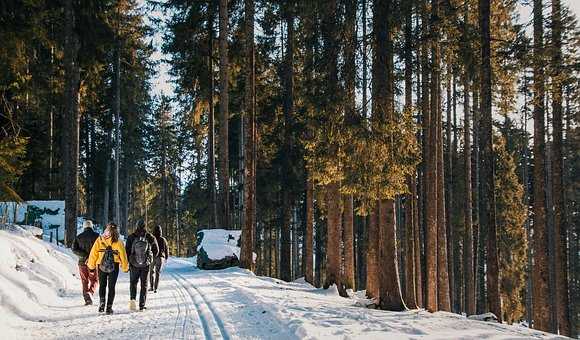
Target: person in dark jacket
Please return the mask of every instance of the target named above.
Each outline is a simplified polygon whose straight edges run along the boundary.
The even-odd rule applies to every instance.
[[[76,237],[73,243],[72,250],[79,257],[78,264],[82,287],[82,291],[85,302],[85,305],[92,305],[92,300],[91,296],[95,293],[98,282],[97,270],[90,270],[86,263],[94,243],[99,236],[99,234],[93,230],[93,224],[91,220],[85,220],[83,224],[84,228],[83,232]]]
[[[169,255],[168,250],[167,241],[162,235],[162,229],[160,225],[156,225],[154,229],[153,234],[157,242],[159,248],[159,252],[158,256],[154,258],[152,263],[150,267],[150,290],[156,293],[158,288],[159,280],[160,273],[164,265],[167,260]]]
[[[126,247],[128,257],[130,266],[130,298],[129,307],[131,311],[136,311],[136,300],[137,284],[140,280],[139,310],[142,311],[147,308],[145,306],[147,293],[149,268],[152,263],[154,258],[158,256],[159,250],[157,242],[153,235],[147,232],[144,221],[140,220],[135,231],[127,238]]]

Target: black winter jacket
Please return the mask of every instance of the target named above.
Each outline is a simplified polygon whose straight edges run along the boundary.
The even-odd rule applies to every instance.
[[[78,264],[85,264],[89,256],[91,250],[95,241],[100,235],[91,228],[85,228],[83,232],[76,237],[73,243],[72,250],[79,258]]]
[[[162,230],[160,226],[158,226],[153,230],[153,235],[156,239],[159,247],[159,257],[164,257],[162,258],[168,259],[169,256],[168,251],[168,246],[166,238],[163,237]]]
[[[127,256],[131,265],[133,266],[132,261],[132,251],[133,251],[132,247],[134,242],[139,238],[145,236],[146,239],[150,246],[153,258],[157,257],[159,254],[159,247],[155,238],[152,234],[148,233],[145,229],[139,229],[135,231],[135,232],[128,236],[125,248],[126,248]]]

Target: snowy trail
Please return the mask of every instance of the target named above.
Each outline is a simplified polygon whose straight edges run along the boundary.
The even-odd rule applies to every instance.
[[[189,259],[170,258],[162,273],[158,294],[149,292],[146,312],[130,312],[128,308],[129,294],[128,274],[121,273],[119,277],[113,315],[98,315],[96,305],[83,307],[76,265],[76,258],[69,250],[53,246],[29,236],[25,232],[17,233],[0,231],[0,339],[75,339],[172,339],[243,340],[264,339],[283,340],[306,339],[484,339],[564,339],[560,337],[519,327],[469,320],[459,315],[441,312],[432,314],[421,310],[402,312],[390,312],[367,309],[357,305],[357,299],[340,298],[336,289],[321,290],[304,283],[288,283],[276,279],[256,276],[250,272],[239,268],[211,271],[198,270]]]

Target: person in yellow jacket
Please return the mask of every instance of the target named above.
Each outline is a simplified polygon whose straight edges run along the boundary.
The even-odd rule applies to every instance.
[[[98,268],[99,284],[99,295],[100,299],[99,310],[100,314],[105,311],[106,304],[106,314],[113,314],[112,306],[115,296],[115,287],[120,269],[128,273],[128,262],[125,248],[121,240],[117,225],[113,223],[109,223],[104,232],[94,243],[87,261],[87,267],[91,270]]]

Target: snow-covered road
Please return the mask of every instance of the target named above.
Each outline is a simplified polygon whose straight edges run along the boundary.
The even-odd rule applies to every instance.
[[[162,274],[158,294],[149,293],[146,312],[130,312],[128,308],[129,293],[128,274],[122,273],[119,278],[113,315],[98,315],[96,306],[83,306],[76,266],[76,258],[69,250],[40,241],[23,231],[15,230],[8,232],[0,230],[0,339],[75,339],[201,339],[271,339],[276,340],[301,339],[554,339],[559,337],[520,327],[471,320],[459,315],[442,312],[432,314],[421,310],[401,312],[389,312],[362,307],[356,298],[347,299],[339,297],[336,289],[321,290],[304,283],[288,283],[275,279],[256,276],[250,272],[237,268],[215,271],[198,270],[191,259],[170,259]]]
[[[197,270],[189,261],[178,259],[170,259],[162,274],[158,293],[149,292],[147,303],[148,309],[144,312],[130,312],[128,308],[128,275],[121,272],[117,285],[117,292],[114,307],[115,315],[98,315],[96,306],[81,306],[82,298],[77,294],[65,295],[62,306],[45,306],[51,310],[50,317],[38,320],[35,324],[27,323],[27,334],[34,338],[51,339],[147,339],[151,338],[162,339],[274,339],[281,340],[298,338],[264,308],[252,297],[245,294],[226,281],[208,272]]]

